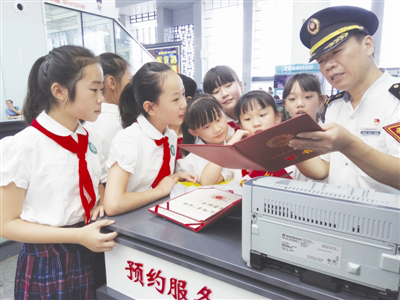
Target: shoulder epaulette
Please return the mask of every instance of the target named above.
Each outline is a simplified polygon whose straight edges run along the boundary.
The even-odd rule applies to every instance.
[[[326,106],[330,103],[334,101],[343,97],[344,96],[344,92],[341,92],[337,94],[332,96],[327,99],[324,105]]]
[[[400,100],[400,83],[395,83],[397,84],[394,84],[390,87],[389,92],[395,96],[396,98]]]

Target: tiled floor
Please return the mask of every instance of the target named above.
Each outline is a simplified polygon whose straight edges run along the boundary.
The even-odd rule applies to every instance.
[[[5,300],[12,300],[14,297],[14,283],[16,267],[18,255],[16,255],[11,257],[0,262],[0,299]]]

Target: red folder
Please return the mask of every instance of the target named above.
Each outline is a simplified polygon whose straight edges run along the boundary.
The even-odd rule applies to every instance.
[[[180,147],[220,166],[225,168],[238,169],[257,170],[276,171],[286,167],[306,160],[319,155],[310,150],[295,150],[288,145],[289,140],[293,138],[299,133],[303,132],[322,131],[322,128],[307,114],[302,114],[268,129],[246,138],[232,145],[208,144],[182,144]]]
[[[197,232],[203,229],[241,206],[241,196],[224,191],[211,187],[206,188],[199,188],[197,189],[149,208],[149,211],[194,231]]]

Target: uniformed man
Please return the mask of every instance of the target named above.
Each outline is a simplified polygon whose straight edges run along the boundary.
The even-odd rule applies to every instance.
[[[312,15],[303,25],[300,32],[300,37],[303,44],[310,49],[310,62],[315,59],[320,66],[320,71],[331,85],[342,92],[328,100],[325,118],[324,132],[299,133],[298,138],[290,141],[289,145],[297,149],[310,149],[320,154],[329,153],[321,156],[329,173],[328,182],[334,184],[365,188],[385,192],[397,192],[400,188],[400,165],[399,152],[400,148],[398,131],[400,118],[399,106],[400,102],[400,85],[397,79],[391,76],[388,72],[380,70],[376,65],[373,58],[374,50],[374,40],[372,36],[377,30],[379,22],[375,14],[359,7],[343,6],[325,8]],[[382,128],[391,124],[388,128]]]

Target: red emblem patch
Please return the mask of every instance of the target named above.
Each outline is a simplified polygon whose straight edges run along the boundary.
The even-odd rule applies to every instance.
[[[399,142],[400,142],[400,122],[398,122],[393,124],[385,126],[383,128],[385,131]]]

